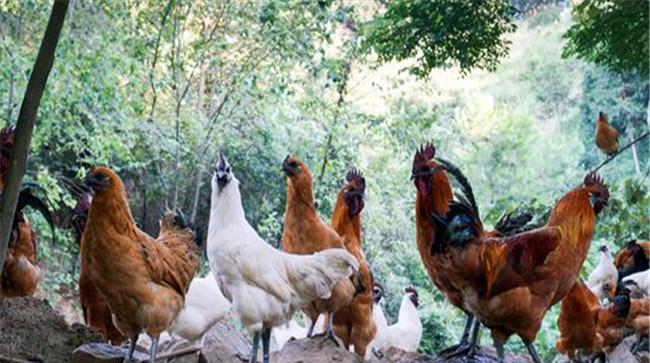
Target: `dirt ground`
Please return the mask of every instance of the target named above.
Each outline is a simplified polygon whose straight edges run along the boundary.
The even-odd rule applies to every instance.
[[[47,300],[31,298],[10,298],[0,302],[0,362],[10,359],[20,359],[35,362],[62,363],[71,361],[71,353],[77,347],[85,343],[102,341],[101,336],[80,324],[68,325],[63,317],[54,311]]]

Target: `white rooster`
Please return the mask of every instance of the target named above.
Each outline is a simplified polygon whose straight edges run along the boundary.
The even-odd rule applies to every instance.
[[[194,341],[200,338],[213,326],[227,315],[230,310],[231,306],[230,302],[224,297],[212,273],[208,273],[207,277],[196,277],[192,280],[185,298],[185,303],[183,308],[177,317],[167,330],[170,334],[179,336],[189,341]]]
[[[232,308],[242,323],[253,335],[253,344],[249,362],[256,362],[259,343],[262,339],[264,363],[269,362],[271,329],[289,321],[299,307],[316,299],[326,299],[330,297],[333,286],[339,280],[347,278],[360,267],[355,257],[343,249],[330,249],[311,255],[292,255],[277,250],[260,238],[256,232],[246,220],[242,205],[239,184],[224,156],[220,155],[212,177],[211,207],[208,234],[208,256],[209,264],[223,293],[232,304]]]
[[[618,272],[610,254],[609,250],[605,244],[599,248],[601,256],[597,265],[588,277],[587,284],[588,288],[597,296],[600,301],[607,299],[613,299],[616,290],[618,278]]]
[[[380,303],[384,295],[384,287],[376,281],[373,288],[373,298],[374,300],[372,314],[373,320],[376,326],[376,335],[370,343],[367,348],[365,359],[368,360],[374,355],[381,359],[383,356],[382,351],[388,348],[389,341],[388,324],[382,307]]]
[[[398,317],[398,322],[388,327],[388,331],[390,339],[390,346],[409,352],[416,352],[419,346],[421,340],[423,329],[422,324],[417,309],[419,303],[418,294],[414,287],[407,287],[403,298],[401,304]]]

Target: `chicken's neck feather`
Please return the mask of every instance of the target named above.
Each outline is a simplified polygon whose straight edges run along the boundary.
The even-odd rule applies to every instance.
[[[211,199],[211,206],[209,226],[209,231],[221,229],[229,226],[247,224],[241,200],[241,195],[239,189],[238,180],[233,177],[233,180],[229,183],[220,191],[213,184]]]

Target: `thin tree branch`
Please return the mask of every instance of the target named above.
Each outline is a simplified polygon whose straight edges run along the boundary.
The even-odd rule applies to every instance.
[[[590,171],[590,173],[594,173],[610,162],[614,159],[624,151],[637,143],[649,135],[650,135],[650,131],[647,131],[638,137],[622,148],[616,153],[609,157],[600,164],[594,169]]]

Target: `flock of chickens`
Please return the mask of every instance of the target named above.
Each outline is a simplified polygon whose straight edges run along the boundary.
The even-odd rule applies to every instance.
[[[83,182],[93,191],[82,196],[74,209],[73,223],[81,250],[79,290],[85,322],[115,346],[130,340],[126,361],[131,361],[140,333],[146,333],[151,338],[150,361],[155,362],[159,338],[166,333],[192,341],[198,340],[216,323],[232,313],[254,337],[249,362],[256,362],[261,342],[263,363],[269,362],[272,339],[278,348],[291,338],[323,334],[363,357],[380,356],[389,346],[416,352],[423,332],[418,312],[418,293],[413,287],[406,287],[397,323],[389,326],[381,308],[383,286],[374,279],[362,249],[361,222],[366,183],[361,171],[350,169],[338,194],[330,223],[321,220],[314,205],[311,174],[306,164],[295,156],[288,156],[281,165],[287,179],[287,197],[281,252],[262,239],[246,220],[238,181],[227,159],[221,153],[213,171],[207,250],[210,272],[205,278],[194,277],[201,259],[194,233],[180,212],[168,212],[161,218],[159,236],[151,237],[136,227],[121,178],[109,167],[93,166]],[[504,345],[511,335],[519,335],[535,363],[542,363],[533,344],[548,308],[561,301],[557,350],[573,359],[604,357],[618,345],[630,328],[639,336],[638,350],[650,330],[650,241],[630,241],[613,259],[606,247],[601,248],[602,259],[585,284],[577,278],[590,246],[597,217],[609,201],[608,187],[597,174],[587,174],[582,183],[559,198],[544,227],[529,228],[530,215],[505,215],[492,230],[484,228],[470,182],[455,165],[436,156],[436,148],[428,143],[417,150],[413,160],[411,178],[416,189],[415,216],[417,247],[430,279],[452,305],[466,313],[465,329],[459,343],[439,353],[447,358],[475,353],[481,325],[490,331],[500,361],[505,360]],[[51,224],[51,218],[44,203],[32,195],[32,185],[26,185],[21,195],[0,286],[0,298],[33,295],[41,273],[35,258],[36,235],[21,209],[29,205],[41,210]],[[618,141],[613,144],[606,115],[599,114],[596,143],[607,154],[617,153]],[[0,134],[0,183],[7,169],[15,130],[6,127]],[[308,328],[300,325],[293,317],[300,309],[309,322]]]

